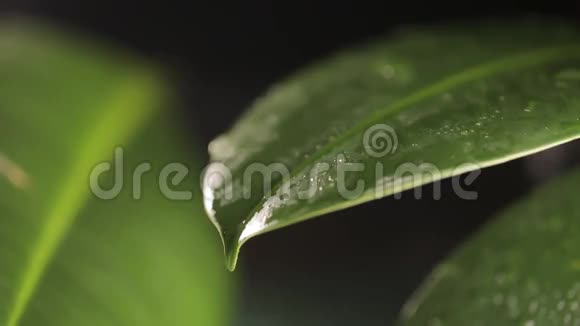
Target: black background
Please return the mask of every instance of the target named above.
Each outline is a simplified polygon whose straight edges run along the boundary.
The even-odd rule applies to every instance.
[[[373,37],[384,35],[401,25],[443,23],[454,21],[494,18],[512,19],[531,14],[555,16],[578,21],[580,14],[580,3],[573,1],[414,1],[351,2],[269,1],[149,3],[123,1],[23,0],[18,1],[2,0],[0,10],[3,14],[33,14],[129,48],[163,63],[177,73],[185,123],[192,136],[205,144],[232,125],[243,109],[270,84],[297,69],[338,49],[351,46]],[[475,183],[480,198],[476,201],[463,201],[451,195],[449,182],[443,182],[443,199],[414,201],[408,194],[402,200],[386,199],[369,203],[263,236],[249,242],[242,254],[239,275],[242,280],[236,325],[385,325],[394,319],[400,306],[434,264],[496,212],[531,190],[532,186],[574,164],[576,143],[531,157],[485,170]]]

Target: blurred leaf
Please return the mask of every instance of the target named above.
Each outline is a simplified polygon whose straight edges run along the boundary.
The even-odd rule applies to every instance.
[[[580,183],[580,171],[576,170],[533,193],[530,197],[504,212],[450,258],[435,270],[425,285],[407,305],[404,311],[404,325],[525,325],[575,325],[580,323],[580,257],[578,253],[580,234],[580,202],[577,197],[577,190]]]
[[[39,25],[7,22],[0,25],[0,215],[0,324],[8,326],[27,325],[223,325],[226,321],[229,283],[218,262],[219,250],[211,240],[201,206],[190,201],[177,202],[164,199],[157,185],[159,172],[167,162],[192,162],[187,149],[177,141],[181,135],[167,122],[167,114],[158,112],[163,100],[164,82],[134,57],[109,53],[82,40],[60,36],[58,32]],[[98,200],[89,190],[89,176],[94,166],[113,156],[116,145],[124,148],[124,191],[114,200]],[[150,162],[153,170],[143,178],[142,200],[133,200],[133,171],[140,162]],[[114,175],[108,173],[100,182],[111,185]],[[189,163],[192,177],[201,166]],[[188,189],[197,190],[196,180],[189,180]]]
[[[580,57],[579,34],[574,27],[561,24],[531,21],[517,24],[483,24],[400,32],[386,42],[378,42],[354,51],[347,51],[297,74],[259,99],[231,130],[211,143],[209,150],[214,164],[206,174],[205,187],[206,210],[221,233],[230,267],[234,268],[240,246],[254,236],[323,214],[389,195],[436,180],[520,157],[577,138],[580,133]],[[271,174],[271,183],[253,173],[252,169]],[[349,172],[341,177],[338,171],[354,168],[354,164],[364,171]]]

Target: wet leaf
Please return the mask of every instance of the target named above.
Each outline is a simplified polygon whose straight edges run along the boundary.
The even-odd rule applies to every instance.
[[[384,41],[378,41],[351,51],[346,51],[304,70],[278,85],[257,101],[232,129],[212,142],[209,148],[213,163],[206,173],[204,190],[206,210],[223,237],[229,268],[234,268],[241,244],[254,236],[320,215],[382,197],[432,181],[507,161],[577,138],[580,132],[580,49],[577,29],[564,24],[530,21],[521,23],[483,24],[402,31]]]
[[[530,197],[504,212],[444,263],[436,269],[424,286],[407,305],[404,311],[403,325],[526,325],[572,325],[580,323],[580,269],[578,247],[580,231],[580,203],[577,198],[577,190],[580,183],[580,171],[576,170],[533,193]]]

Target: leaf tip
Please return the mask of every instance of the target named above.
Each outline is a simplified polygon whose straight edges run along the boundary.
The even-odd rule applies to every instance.
[[[239,255],[240,247],[241,249],[241,244],[238,237],[233,234],[228,236],[227,232],[222,234],[222,242],[223,240],[225,259],[226,267],[230,272],[234,272],[236,268]]]

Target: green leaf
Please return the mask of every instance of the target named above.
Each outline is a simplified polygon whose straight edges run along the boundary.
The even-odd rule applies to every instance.
[[[0,206],[0,324],[8,326],[35,325],[224,325],[229,281],[218,267],[219,252],[210,239],[201,204],[168,201],[159,190],[157,177],[166,162],[191,163],[188,151],[177,141],[180,135],[167,121],[168,114],[159,111],[164,99],[165,83],[147,65],[136,58],[91,45],[82,40],[64,36],[48,27],[27,23],[5,22],[0,24]],[[114,200],[100,200],[90,192],[89,177],[94,167],[113,156],[118,145],[124,148],[124,178],[123,191]],[[133,170],[140,162],[150,162],[153,170],[143,178],[142,199],[133,199]],[[112,184],[115,176],[110,173],[99,179],[104,186]]]
[[[526,325],[572,325],[580,323],[580,257],[578,249],[580,240],[580,203],[577,197],[577,190],[580,183],[580,169],[536,191],[528,198],[504,212],[450,258],[436,269],[424,286],[407,305],[404,310],[403,325]]]
[[[563,24],[532,21],[515,24],[483,24],[400,32],[385,42],[377,42],[353,51],[345,51],[290,78],[259,99],[231,130],[211,143],[209,149],[213,163],[206,174],[204,194],[206,210],[222,235],[229,267],[234,268],[240,246],[254,236],[323,214],[379,198],[435,180],[520,157],[577,138],[580,133],[580,35],[574,27]],[[362,171],[339,176],[338,171],[349,168],[362,164]],[[252,174],[253,170],[271,172],[271,179],[263,183],[260,173]],[[416,174],[411,178],[403,178],[405,168]],[[355,190],[361,181],[363,186],[358,193],[350,193],[343,190]]]

